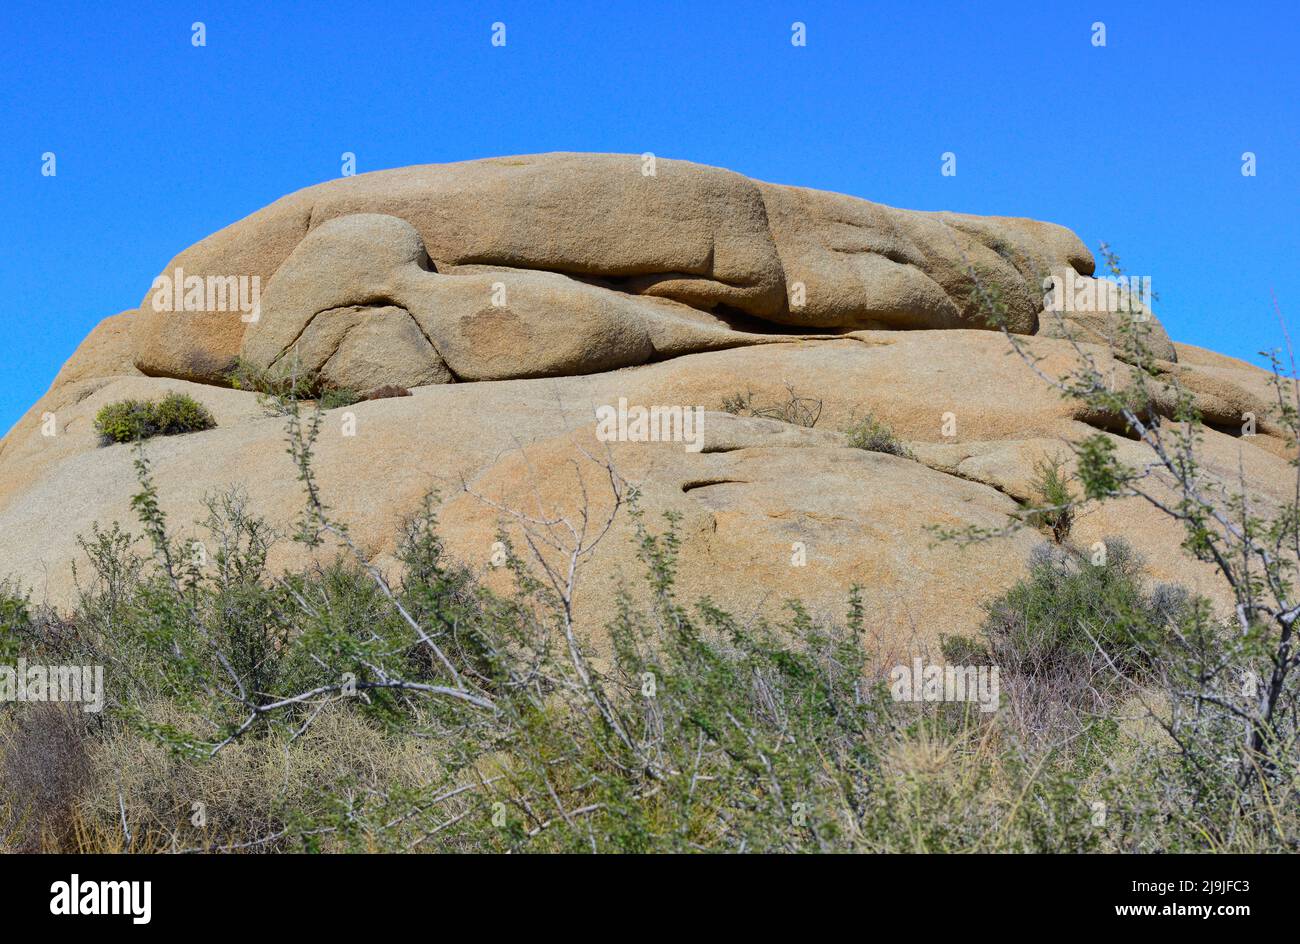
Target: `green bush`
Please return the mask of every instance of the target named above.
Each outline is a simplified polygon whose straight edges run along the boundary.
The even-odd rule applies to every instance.
[[[0,580],[0,664],[6,664],[16,659],[21,647],[23,638],[30,634],[31,617],[29,597],[8,580]]]
[[[317,370],[305,370],[291,360],[279,362],[271,368],[261,368],[239,358],[225,377],[233,388],[256,393],[263,408],[269,415],[286,416],[292,411],[292,405],[299,401],[316,401],[321,410],[328,410],[354,404],[362,400],[363,396],[357,390],[335,386],[325,381]]]
[[[317,399],[320,409],[328,410],[352,405],[364,399],[358,392],[350,388],[329,388],[320,393]]]
[[[294,369],[293,365],[280,364],[270,369],[260,367],[240,358],[226,375],[229,383],[235,389],[253,392],[263,396],[293,400],[313,399],[318,391],[318,380],[313,373]]]
[[[151,406],[148,402],[128,399],[106,405],[96,414],[95,427],[100,437],[101,445],[146,439],[156,434]]]
[[[95,426],[101,445],[139,441],[159,435],[174,435],[210,429],[217,425],[208,409],[186,394],[171,393],[158,402],[128,399],[105,405],[96,415]]]
[[[844,430],[852,447],[868,451],[884,453],[905,458],[913,458],[912,453],[894,434],[889,426],[868,413],[861,419]]]
[[[1064,470],[1064,463],[1057,459],[1045,459],[1034,465],[1035,477],[1033,485],[1038,498],[1031,506],[1025,518],[1030,524],[1047,529],[1059,545],[1068,538],[1074,519],[1075,501],[1069,485],[1068,475]]]
[[[164,397],[153,409],[153,417],[159,435],[174,435],[210,429],[216,426],[215,420],[206,407],[187,395],[175,392]]]
[[[1181,603],[1166,589],[1148,592],[1142,578],[1142,559],[1123,539],[1108,539],[1102,548],[1086,556],[1044,545],[1034,553],[1027,578],[987,605],[988,616],[982,629],[994,662],[1020,674],[1046,678],[1098,663],[1113,665],[1132,677],[1146,670],[1188,606],[1185,596]]]

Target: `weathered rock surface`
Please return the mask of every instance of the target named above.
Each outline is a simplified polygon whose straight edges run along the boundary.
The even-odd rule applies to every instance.
[[[594,286],[554,272],[457,266],[452,274],[434,273],[418,232],[404,220],[381,214],[353,214],[335,218],[312,231],[280,268],[261,307],[260,318],[245,331],[241,359],[258,368],[278,368],[290,360],[302,369],[323,371],[340,386],[358,387],[385,382],[409,386],[458,380],[475,381],[588,373],[644,363],[658,356],[783,338],[778,335],[741,335],[716,318],[679,303],[639,297]]]
[[[221,383],[236,357],[267,369],[293,363],[358,391],[395,383],[415,394],[326,412],[315,463],[328,503],[365,550],[390,567],[399,523],[431,488],[440,492],[442,528],[451,551],[498,585],[504,576],[489,564],[500,530],[519,538],[513,509],[537,519],[577,518],[585,496],[594,517],[611,501],[605,461],[639,490],[644,520],[655,530],[672,511],[681,533],[680,596],[707,596],[738,613],[774,612],[791,596],[838,616],[854,583],[863,586],[880,645],[901,647],[978,626],[982,602],[1020,577],[1037,532],[968,547],[934,543],[933,528],[1001,528],[1032,494],[1035,464],[1113,423],[1059,397],[984,324],[970,301],[970,268],[1001,293],[1011,323],[1051,376],[1074,368],[1077,342],[1122,379],[1130,369],[1106,351],[1117,325],[1102,316],[1064,318],[1074,343],[1042,318],[1041,271],[1092,272],[1092,258],[1068,229],[1034,221],[901,211],[838,195],[758,183],[725,171],[661,159],[649,178],[636,157],[547,155],[382,172],[320,185],[290,196],[186,250],[167,268],[197,275],[259,275],[265,287],[256,321],[235,312],[126,312],[103,321],[68,362],[49,391],[0,444],[0,571],[59,606],[74,600],[71,566],[93,522],[134,524],[129,498],[138,490],[129,446],[97,447],[92,418],[106,402],[187,391],[213,411],[217,429],[148,442],[162,506],[176,526],[197,537],[204,496],[238,485],[273,525],[288,533],[302,506],[301,487],[284,449],[283,420],[266,415],[254,395]],[[1192,392],[1209,425],[1204,438],[1208,474],[1232,482],[1241,472],[1263,501],[1285,502],[1292,487],[1285,440],[1266,417],[1273,392],[1264,372],[1236,360],[1171,342],[1153,319],[1151,385],[1171,412],[1177,385]],[[1218,580],[1178,551],[1178,530],[1148,508],[1129,501],[1092,509],[1078,519],[1073,536],[1081,545],[1120,534],[1146,555],[1154,577],[1217,595]],[[630,518],[623,513],[588,561],[579,585],[579,619],[594,633],[613,615],[614,590],[640,587]],[[702,408],[702,449],[679,442],[598,441],[596,409],[619,403]],[[725,399],[745,392],[755,404],[779,404],[794,392],[823,403],[815,429],[718,412]],[[841,431],[868,412],[890,425],[914,455],[906,459],[852,448]],[[273,566],[298,566],[307,552],[287,540],[276,548]],[[1114,435],[1122,457],[1141,462],[1143,446]],[[1247,413],[1257,417],[1257,436],[1240,436]]]
[[[1041,278],[1051,270],[1092,273],[1092,257],[1068,229],[1035,221],[898,210],[843,195],[759,183],[729,171],[660,159],[651,177],[638,156],[550,154],[385,171],[324,183],[290,195],[182,252],[163,270],[193,279],[257,278],[268,299],[263,319],[247,323],[239,311],[156,311],[147,296],[136,324],[135,365],[145,374],[216,383],[249,345],[265,359],[271,347],[294,340],[289,327],[330,308],[359,307],[393,300],[384,290],[402,289],[404,306],[423,327],[430,318],[445,326],[442,340],[426,329],[427,338],[453,374],[471,380],[596,371],[643,362],[654,356],[759,342],[778,326],[825,329],[982,327],[984,322],[972,295],[971,270],[1005,302],[1011,329],[1033,334],[1042,305]],[[519,339],[528,343],[519,357],[495,356],[486,368],[463,350],[466,342],[517,351]],[[428,279],[466,267],[479,269],[476,280]],[[649,298],[676,302],[668,307],[643,304]],[[574,339],[557,350],[561,328]],[[647,320],[659,344],[646,344]],[[395,376],[411,365],[401,358]]]

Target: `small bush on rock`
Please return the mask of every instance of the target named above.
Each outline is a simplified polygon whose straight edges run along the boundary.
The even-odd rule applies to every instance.
[[[867,414],[858,422],[844,430],[852,447],[874,452],[879,452],[906,458],[912,458],[912,454],[907,448],[894,434],[891,428],[883,422],[878,420],[871,414]]]
[[[108,404],[96,414],[95,427],[102,445],[139,441],[158,435],[174,435],[214,428],[217,423],[205,406],[185,394],[171,393],[158,402],[129,399]]]
[[[354,390],[347,388],[333,388],[322,391],[317,399],[320,409],[327,410],[353,405],[364,398]]]
[[[235,389],[256,393],[260,404],[269,415],[288,416],[297,402],[314,400],[323,411],[354,404],[365,398],[355,389],[333,386],[323,378],[318,370],[308,370],[293,362],[281,362],[268,369],[239,359],[226,376],[229,383]]]
[[[153,407],[153,416],[158,435],[175,435],[214,428],[216,424],[212,415],[202,404],[185,394],[172,393],[168,395]]]
[[[152,424],[151,411],[147,402],[129,399],[105,405],[98,413],[95,420],[96,431],[100,434],[101,446],[119,442],[126,442],[147,438],[155,434]]]
[[[1032,506],[1026,519],[1036,527],[1042,527],[1050,531],[1055,541],[1061,545],[1068,537],[1074,520],[1074,497],[1069,486],[1068,473],[1064,472],[1064,464],[1058,459],[1046,459],[1035,465],[1035,479],[1033,486],[1040,500]]]

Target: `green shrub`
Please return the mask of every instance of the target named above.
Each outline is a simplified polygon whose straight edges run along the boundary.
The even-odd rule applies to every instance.
[[[16,659],[22,647],[24,637],[30,635],[31,618],[29,597],[8,580],[0,580],[0,664],[6,664]]]
[[[350,388],[331,388],[323,391],[318,397],[318,404],[321,410],[328,410],[355,404],[363,399],[359,393]]]
[[[240,358],[227,374],[227,380],[233,388],[272,397],[294,400],[313,399],[317,393],[318,380],[314,373],[294,369],[293,365],[281,363],[270,369],[260,367]]]
[[[971,639],[965,636],[941,634],[940,639],[940,650],[947,664],[956,665],[979,665],[990,664],[991,658],[987,646],[978,640]]]
[[[262,368],[238,358],[226,377],[232,388],[256,393],[263,408],[269,415],[286,416],[292,411],[292,404],[301,401],[316,401],[320,409],[327,410],[354,404],[363,399],[362,395],[353,389],[334,386],[323,379],[318,370],[306,370],[292,360],[282,360],[270,368]]]
[[[210,412],[202,405],[186,394],[171,393],[158,402],[128,399],[105,405],[96,415],[95,426],[101,445],[139,441],[158,435],[174,435],[214,428],[216,424]]]
[[[1091,557],[1043,545],[1032,556],[1028,576],[987,605],[988,616],[982,629],[993,661],[1011,671],[1044,679],[1099,664],[1113,665],[1130,676],[1138,676],[1151,665],[1152,659],[1188,607],[1187,599],[1164,589],[1148,593],[1143,582],[1141,558],[1124,540],[1111,538]]]
[[[1030,507],[1025,519],[1034,526],[1047,529],[1058,544],[1064,543],[1070,532],[1074,517],[1074,497],[1069,486],[1068,475],[1064,471],[1064,464],[1059,458],[1043,459],[1034,466],[1035,476],[1033,487],[1038,499]]]
[[[153,421],[153,412],[149,402],[130,399],[105,405],[96,415],[95,427],[100,437],[101,445],[134,441],[148,438],[156,434],[157,430]]]
[[[852,447],[868,451],[884,453],[905,458],[913,458],[912,453],[894,434],[889,426],[868,413],[861,419],[844,430]]]
[[[178,393],[173,393],[166,396],[153,407],[153,418],[159,435],[174,435],[210,429],[216,426],[215,420],[206,407],[187,395]]]

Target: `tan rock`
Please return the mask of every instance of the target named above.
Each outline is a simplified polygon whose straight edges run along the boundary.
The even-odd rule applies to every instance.
[[[1029,220],[904,211],[833,193],[763,184],[762,191],[789,289],[801,286],[802,306],[790,301],[777,318],[791,324],[849,328],[947,328],[987,326],[984,314],[972,296],[975,284],[969,273],[973,269],[987,288],[1007,304],[1008,328],[1019,333],[1033,333],[1041,307],[1041,274],[1066,265],[1091,273],[1092,257],[1074,235],[1064,228]]]
[[[332,219],[310,232],[276,273],[261,307],[261,316],[245,333],[240,357],[262,369],[326,370],[326,379],[351,388],[390,383],[408,386],[463,380],[476,381],[589,373],[646,363],[657,355],[785,339],[781,336],[734,332],[722,320],[679,303],[615,292],[553,272],[471,266],[448,267],[450,274],[434,272],[418,232],[404,220],[380,214],[353,214]]]
[[[785,597],[801,597],[823,612],[840,614],[851,583],[866,585],[880,645],[902,646],[973,628],[980,618],[979,603],[1022,574],[1026,554],[1043,536],[1031,531],[965,550],[935,543],[928,526],[999,528],[1031,493],[1034,462],[1095,431],[1006,349],[1006,340],[994,332],[971,331],[855,332],[852,336],[719,350],[583,376],[423,386],[408,397],[372,401],[325,413],[316,466],[327,501],[366,551],[390,567],[398,523],[432,486],[443,496],[443,529],[450,546],[490,580],[501,579],[488,565],[502,514],[480,498],[573,514],[575,476],[582,475],[593,501],[602,500],[600,469],[589,457],[610,457],[621,474],[641,487],[644,519],[657,531],[669,509],[682,515],[681,597],[688,602],[705,593],[741,613],[777,614]],[[0,502],[0,529],[24,539],[0,544],[0,569],[64,606],[72,599],[69,563],[81,554],[74,540],[95,522],[133,522],[129,499],[137,490],[129,446],[97,447],[88,423],[101,404],[126,397],[159,397],[166,389],[189,392],[214,411],[218,429],[149,442],[164,511],[182,532],[195,535],[203,495],[237,483],[247,491],[252,506],[288,533],[301,508],[301,490],[284,451],[282,420],[265,416],[251,393],[138,376],[110,379],[63,415],[69,434],[45,440],[35,428],[9,437],[0,456],[0,482],[18,482]],[[1140,508],[1103,506],[1080,517],[1074,531],[1082,545],[1123,534],[1146,554],[1155,574],[1214,594],[1222,585],[1177,549],[1178,535]],[[703,450],[694,454],[678,443],[595,442],[592,430],[597,408],[621,399],[633,404],[695,405],[704,409]],[[582,626],[595,635],[610,617],[610,588],[640,579],[626,520],[620,520],[582,576]],[[1261,445],[1269,436],[1238,440],[1209,431],[1206,460],[1213,474],[1231,480],[1242,460],[1249,481],[1266,495],[1283,496],[1292,480],[1286,462]],[[786,385],[825,401],[816,429],[715,412],[725,398],[748,388],[764,404],[789,395]],[[914,461],[850,450],[839,430],[868,411],[889,422],[917,456]],[[1031,338],[1044,370],[1059,371],[1073,362],[1071,346],[1059,340]],[[272,559],[275,567],[303,564],[302,548],[285,541]],[[807,567],[792,565],[795,541],[804,542]],[[955,413],[957,437],[943,436],[945,412]],[[1184,347],[1181,366],[1192,371],[1201,355]],[[1234,377],[1249,371],[1230,362],[1216,367]]]
[[[1037,326],[1040,270],[1065,266],[1091,273],[1092,258],[1068,230],[1034,221],[901,211],[843,195],[758,183],[731,172],[678,161],[656,160],[652,176],[640,156],[551,154],[384,171],[327,182],[290,195],[181,253],[163,274],[181,269],[188,278],[259,279],[269,304],[312,312],[366,305],[393,300],[380,291],[389,270],[452,273],[470,267],[516,271],[525,311],[516,314],[536,330],[541,325],[527,309],[530,302],[572,311],[571,333],[588,332],[546,368],[497,359],[489,369],[468,368],[465,377],[536,376],[641,362],[628,356],[644,346],[625,326],[661,311],[656,352],[681,353],[756,342],[776,330],[763,324],[825,329],[986,327],[972,293],[971,269],[1008,304],[1011,329],[1031,334]],[[291,341],[231,311],[153,311],[148,296],[136,322],[136,365],[147,374],[218,383],[239,352]],[[610,319],[625,325],[605,366],[574,366],[609,344]],[[475,320],[474,336],[517,328],[516,319],[498,314]],[[479,310],[478,286],[452,287],[445,289],[463,318],[467,291]],[[636,296],[674,301],[678,310],[628,307]],[[358,221],[375,216],[403,219],[413,231]],[[414,258],[413,235],[421,239],[428,257]],[[556,346],[549,334],[537,346],[542,353]],[[326,230],[339,238],[317,240],[316,231]],[[676,321],[699,330],[669,330]],[[511,337],[491,340],[508,349]],[[545,274],[568,277],[567,285]]]
[[[388,171],[322,184],[290,196],[186,250],[168,267],[199,279],[259,279],[256,319],[241,310],[155,311],[153,303],[103,322],[78,350],[48,392],[0,443],[0,534],[0,577],[10,574],[59,607],[75,600],[71,566],[92,524],[133,523],[130,500],[138,490],[130,446],[98,447],[93,416],[112,401],[187,392],[213,411],[217,428],[147,443],[162,506],[180,535],[198,537],[204,497],[236,485],[277,530],[289,533],[302,508],[301,486],[285,452],[283,419],[267,416],[255,395],[220,385],[237,356],[266,369],[292,364],[359,391],[395,385],[412,391],[324,413],[314,468],[327,503],[367,554],[392,569],[398,525],[435,488],[448,547],[497,587],[504,575],[489,564],[500,531],[519,539],[523,520],[579,523],[583,507],[596,516],[611,500],[606,462],[631,486],[652,531],[672,512],[680,529],[679,599],[709,597],[741,616],[773,615],[796,596],[821,614],[841,615],[851,585],[864,586],[876,645],[899,650],[978,626],[982,602],[1017,579],[1041,535],[1028,529],[966,548],[936,540],[935,529],[1003,530],[1036,494],[1036,467],[1046,456],[1070,460],[1073,445],[1104,430],[1126,463],[1149,463],[1150,450],[1124,436],[1123,422],[1062,398],[1041,379],[1076,371],[1080,350],[1120,385],[1134,381],[1113,313],[1068,317],[1060,334],[1042,320],[1044,270],[1089,276],[1093,259],[1069,230],[1036,221],[895,210],[850,197],[758,183],[722,170],[660,159],[649,177],[639,156],[559,154]],[[1207,421],[1202,458],[1207,481],[1230,489],[1242,475],[1265,510],[1293,495],[1292,443],[1268,413],[1275,394],[1262,370],[1170,341],[1151,319],[1158,359],[1143,378],[1167,418],[1185,390]],[[1083,546],[1121,535],[1145,553],[1152,572],[1226,602],[1221,580],[1180,552],[1178,527],[1133,501],[1085,508],[1070,538]],[[640,593],[633,522],[625,509],[585,563],[578,590],[580,630],[598,640],[621,586]],[[604,440],[597,419],[615,405],[699,418],[698,441]],[[770,410],[795,397],[819,417],[815,428],[718,412],[737,396]],[[844,433],[868,415],[891,426],[913,458],[860,451]],[[1031,370],[971,299],[974,274],[1005,303],[1009,327],[1037,361]],[[310,559],[302,546],[284,540],[271,556],[272,567],[299,567]]]
[[[1145,360],[1177,361],[1177,352],[1164,327],[1144,302],[1111,280],[1082,277],[1074,273],[1057,270],[1049,294],[1055,302],[1039,315],[1038,333],[1046,337],[1063,338],[1104,345],[1132,356],[1141,349]]]

